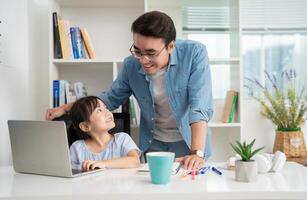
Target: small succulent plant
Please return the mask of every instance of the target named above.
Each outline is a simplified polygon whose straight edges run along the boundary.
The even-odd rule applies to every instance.
[[[235,152],[239,154],[241,157],[243,162],[244,161],[250,161],[253,156],[264,148],[264,147],[259,148],[254,150],[252,148],[254,144],[256,139],[255,139],[249,144],[247,144],[245,140],[243,143],[241,143],[238,141],[236,141],[236,145],[231,144],[231,145]]]

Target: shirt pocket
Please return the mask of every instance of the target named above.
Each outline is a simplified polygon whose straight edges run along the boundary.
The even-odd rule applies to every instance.
[[[178,103],[180,103],[181,104],[187,101],[188,97],[188,86],[186,85],[179,85],[175,87],[176,97],[177,95],[178,101],[177,99]]]
[[[182,97],[186,97],[188,92],[188,76],[186,75],[180,74],[179,76],[178,74],[177,80],[174,87],[175,89],[176,94]]]

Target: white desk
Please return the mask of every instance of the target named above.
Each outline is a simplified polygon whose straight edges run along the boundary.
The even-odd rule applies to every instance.
[[[177,200],[184,199],[192,200],[201,199],[295,199],[307,199],[307,167],[291,162],[286,164],[281,173],[277,173],[259,174],[257,182],[249,183],[236,182],[234,179],[234,171],[223,170],[224,172],[223,176],[219,176],[211,171],[204,175],[198,175],[194,181],[190,178],[184,179],[179,175],[172,177],[171,183],[167,185],[155,185],[151,184],[149,175],[140,175],[136,173],[136,169],[108,170],[91,175],[75,178],[62,178],[14,173],[13,167],[0,167],[0,199],[79,199],[95,199],[106,200],[110,199],[131,200],[141,200],[152,199],[156,200],[169,199],[173,199]]]

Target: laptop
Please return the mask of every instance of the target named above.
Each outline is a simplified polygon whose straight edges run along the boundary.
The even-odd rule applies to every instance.
[[[16,172],[63,177],[74,177],[89,174],[101,171],[104,169],[99,169],[85,172],[71,168],[69,148],[65,122],[61,121],[37,121],[15,120],[8,120],[8,125],[11,144],[12,156],[14,169]]]

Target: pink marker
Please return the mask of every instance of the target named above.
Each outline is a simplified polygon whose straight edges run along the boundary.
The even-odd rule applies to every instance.
[[[196,170],[192,170],[192,175],[191,173],[192,177],[192,180],[195,180]]]

